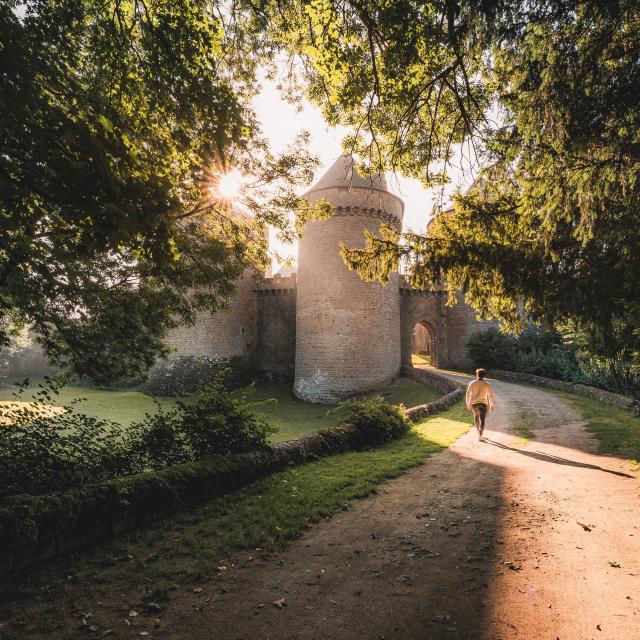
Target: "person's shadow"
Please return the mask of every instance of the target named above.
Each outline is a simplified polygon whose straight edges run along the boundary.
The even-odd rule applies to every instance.
[[[484,442],[503,449],[512,451],[525,456],[538,460],[551,463],[576,467],[597,470],[628,478],[635,478],[635,476],[622,472],[603,468],[599,466],[591,464],[579,462],[553,455],[535,451],[528,451],[521,449],[508,446],[502,443],[485,438]]]

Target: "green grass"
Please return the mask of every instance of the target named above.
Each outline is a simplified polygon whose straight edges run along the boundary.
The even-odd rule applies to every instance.
[[[272,399],[276,400],[259,405],[256,411],[263,414],[278,427],[278,432],[273,436],[272,441],[286,441],[336,424],[343,414],[337,410],[328,413],[331,407],[324,405],[315,405],[301,401],[293,396],[290,384],[258,384],[251,399],[258,400]],[[78,410],[93,416],[110,419],[127,427],[133,422],[142,418],[146,412],[154,412],[156,408],[154,399],[139,391],[111,391],[69,385],[60,391],[60,405],[69,404],[74,398],[82,397],[87,399],[78,406]],[[432,401],[440,397],[440,393],[410,379],[402,378],[379,391],[392,404],[403,404],[408,407]],[[12,401],[15,387],[0,387],[0,407],[5,402]],[[159,398],[159,402],[163,408],[168,409],[175,404],[176,398]],[[31,394],[25,393],[23,397],[27,401]],[[32,386],[37,384],[39,380],[33,380]]]
[[[284,441],[328,427],[335,425],[346,415],[345,411],[329,406],[303,402],[293,396],[290,384],[264,384],[257,386],[252,400],[275,400],[261,405],[256,409],[277,426],[278,430],[272,441]],[[391,404],[403,404],[408,407],[430,402],[440,397],[440,393],[410,379],[403,378],[396,381],[379,392]]]
[[[568,399],[586,422],[586,430],[594,435],[598,441],[600,452],[628,458],[633,466],[640,466],[640,418],[632,416],[628,412],[609,407],[591,399],[564,392],[554,392],[559,396]]]
[[[280,547],[298,536],[309,523],[330,515],[352,500],[372,494],[381,482],[398,476],[408,469],[421,463],[431,455],[447,447],[470,428],[470,421],[462,405],[458,405],[442,414],[428,418],[413,426],[409,434],[382,447],[364,451],[341,454],[275,474],[221,500],[215,501],[193,513],[192,522],[198,525],[189,537],[191,549],[187,562],[194,563],[191,569],[205,575],[215,571],[218,562],[233,550],[258,547],[268,549]],[[152,538],[163,540],[167,537],[157,532],[149,532]],[[172,545],[165,547],[164,552],[171,552]]]
[[[156,411],[156,404],[153,398],[139,391],[112,391],[82,386],[68,385],[60,390],[58,406],[69,405],[75,398],[87,398],[76,406],[77,410],[92,416],[115,421],[127,427],[133,422],[144,417],[145,413]],[[10,381],[0,386],[0,405],[15,401],[14,394],[17,388]],[[31,393],[37,391],[37,385],[43,381],[39,379],[31,379],[30,388],[22,394],[22,400],[27,401],[31,399]],[[175,398],[159,398],[158,401],[163,408],[169,408],[175,404]]]
[[[50,596],[51,581],[70,574],[99,593],[102,588],[117,592],[120,580],[125,580],[148,598],[168,597],[176,582],[214,576],[229,553],[243,549],[270,551],[283,547],[314,523],[346,507],[350,501],[373,494],[382,482],[400,475],[448,446],[470,428],[470,421],[462,403],[441,414],[430,417],[414,425],[408,434],[381,447],[363,451],[340,454],[274,474],[243,489],[212,501],[173,519],[158,523],[118,541],[111,547],[91,550],[78,555],[75,560],[66,560],[63,572],[59,568],[43,569],[37,576],[13,579],[0,587],[0,594],[13,599],[19,593],[29,597],[48,583]],[[121,559],[123,554],[131,559],[124,566]],[[151,562],[146,561],[152,553],[159,558]]]
[[[431,365],[431,356],[423,354],[412,353],[411,359],[413,365]]]
[[[525,402],[519,401],[515,401],[516,406],[518,407],[517,416],[517,421],[512,430],[515,435],[519,436],[523,445],[527,443],[532,439],[535,438],[535,434],[532,429],[535,428],[539,421],[539,415],[528,406]]]

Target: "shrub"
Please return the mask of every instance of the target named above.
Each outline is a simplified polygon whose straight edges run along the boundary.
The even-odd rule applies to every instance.
[[[26,403],[23,398],[28,380],[19,388],[15,402],[0,408],[0,460],[0,497],[21,493],[42,494],[95,483],[151,469],[160,469],[176,464],[196,461],[213,455],[235,453],[259,449],[267,445],[268,437],[276,430],[261,417],[254,415],[248,395],[234,396],[224,388],[222,372],[194,397],[192,402],[180,402],[175,409],[168,411],[159,410],[136,423],[124,434],[120,424],[85,415],[77,410],[77,402],[60,409],[54,401],[63,381],[48,379]]]
[[[1,420],[0,431],[0,496],[22,493],[38,494],[101,481],[136,471],[135,466],[120,440],[120,427],[117,423],[88,416],[76,411],[75,405],[66,406],[60,411],[53,400],[64,382],[53,379],[46,379],[29,401],[23,400],[27,381],[21,385],[16,394],[16,401],[2,406],[0,413]]]
[[[150,371],[144,386],[144,392],[150,395],[159,396],[188,395],[196,392],[205,385],[215,380],[222,371],[228,372],[225,378],[226,384],[231,387],[241,386],[249,381],[250,375],[249,363],[245,358],[237,357],[223,359],[204,356],[182,356],[155,365]]]
[[[640,367],[630,369],[627,383],[623,385],[611,372],[605,360],[593,357],[586,350],[579,350],[574,342],[564,338],[556,331],[548,331],[535,327],[530,327],[518,337],[502,334],[495,327],[474,334],[467,340],[467,347],[474,366],[482,366],[517,371],[591,386],[640,398]]]
[[[223,382],[226,372],[219,372],[213,380],[196,394],[191,402],[178,402],[176,408],[167,412],[159,410],[153,414],[147,414],[143,420],[133,424],[128,435],[129,447],[143,460],[146,466],[156,469],[173,464],[195,461],[209,456],[250,451],[266,447],[270,435],[276,431],[265,419],[254,414],[247,393],[237,398],[224,388]]]
[[[512,368],[517,371],[553,378],[564,380],[573,381],[579,370],[579,366],[575,354],[572,349],[556,346],[546,353],[536,349],[529,352],[523,351],[516,352],[514,359]]]
[[[379,394],[371,397],[350,399],[340,403],[339,408],[347,410],[346,421],[354,425],[362,435],[362,444],[368,445],[384,442],[399,437],[408,431],[409,421],[401,406],[388,403]]]
[[[516,352],[516,339],[512,336],[501,332],[494,327],[472,334],[469,338],[466,343],[469,355],[475,367],[496,368],[513,369]]]

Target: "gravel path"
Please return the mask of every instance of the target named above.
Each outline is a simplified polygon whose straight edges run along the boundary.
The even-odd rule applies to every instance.
[[[495,381],[496,411],[490,417],[485,443],[479,443],[473,430],[458,440],[452,447],[399,478],[382,485],[378,495],[356,502],[348,511],[312,529],[276,558],[259,567],[243,558],[224,580],[224,591],[195,611],[178,603],[164,638],[270,639],[458,639],[640,640],[640,502],[638,478],[623,460],[594,454],[597,446],[566,402],[547,392]],[[510,433],[524,410],[536,413],[535,438],[527,442]],[[280,609],[272,604],[283,597],[288,605]]]

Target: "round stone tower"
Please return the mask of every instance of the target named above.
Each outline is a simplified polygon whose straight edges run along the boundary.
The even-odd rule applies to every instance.
[[[324,198],[335,207],[335,213],[328,220],[308,222],[299,245],[297,293],[296,348],[294,394],[303,400],[321,403],[331,403],[351,395],[379,388],[400,374],[400,307],[398,274],[394,274],[387,285],[366,282],[348,268],[339,254],[341,241],[348,247],[364,246],[364,231],[378,232],[382,223],[401,229],[404,206],[402,200],[389,192],[383,175],[365,178],[357,173],[351,156],[341,156],[305,196],[312,203]]]

